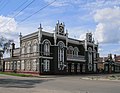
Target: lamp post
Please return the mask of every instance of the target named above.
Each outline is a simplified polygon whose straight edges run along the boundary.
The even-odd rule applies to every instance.
[[[4,51],[1,47],[0,50],[0,71],[3,71],[3,61],[2,60]]]

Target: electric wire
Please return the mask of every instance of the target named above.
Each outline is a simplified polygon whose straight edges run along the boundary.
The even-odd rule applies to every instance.
[[[2,8],[1,6],[0,11],[4,8],[5,8],[8,3],[8,0],[5,2],[3,0],[2,4]]]
[[[22,9],[9,20],[4,24],[0,27],[0,28],[8,24],[12,19],[13,18],[14,18],[18,15],[28,7],[34,2],[36,1],[34,0],[31,1],[31,2]]]
[[[36,14],[47,7],[52,4],[56,1],[58,0],[55,0],[51,2],[45,6],[41,8],[40,9],[29,16],[25,18],[18,23],[19,24],[23,22],[29,18]]]
[[[24,0],[26,1],[24,2],[13,11],[16,11],[22,7],[22,6],[28,2],[28,0]]]

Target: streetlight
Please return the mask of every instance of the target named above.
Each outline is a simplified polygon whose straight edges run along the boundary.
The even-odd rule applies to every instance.
[[[0,71],[4,70],[3,69],[3,64],[2,60],[4,51],[1,47],[0,49]]]

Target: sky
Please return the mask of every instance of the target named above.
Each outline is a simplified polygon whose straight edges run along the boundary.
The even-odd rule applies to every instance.
[[[90,32],[92,33],[95,39],[95,40],[99,42],[99,50],[100,56],[106,56],[110,53],[120,55],[120,0],[0,0],[0,36],[3,36],[9,39],[13,39],[17,46],[18,48],[19,44],[19,33],[21,32],[23,36],[33,32],[37,31],[40,23],[42,24],[43,30],[50,32],[54,32],[53,31],[58,20],[65,23],[65,27],[68,31],[69,33],[69,37],[75,38],[78,39],[84,39],[85,37],[85,33]],[[50,5],[51,2],[55,2],[51,4]],[[40,11],[37,13],[35,12]]]

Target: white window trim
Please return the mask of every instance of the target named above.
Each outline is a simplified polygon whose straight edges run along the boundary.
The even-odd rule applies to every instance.
[[[46,60],[48,59],[44,60],[44,71],[46,72],[50,71],[50,60]]]
[[[51,42],[47,39],[46,39],[41,43],[45,46],[44,47],[43,51],[44,55],[50,55],[50,50]]]
[[[64,50],[65,44],[63,43],[65,42],[59,41],[57,45],[58,45],[58,68],[59,70],[63,70],[64,68]],[[62,66],[62,67],[61,68],[61,66]]]
[[[78,56],[79,49],[76,47],[74,47],[73,55],[76,56]]]

